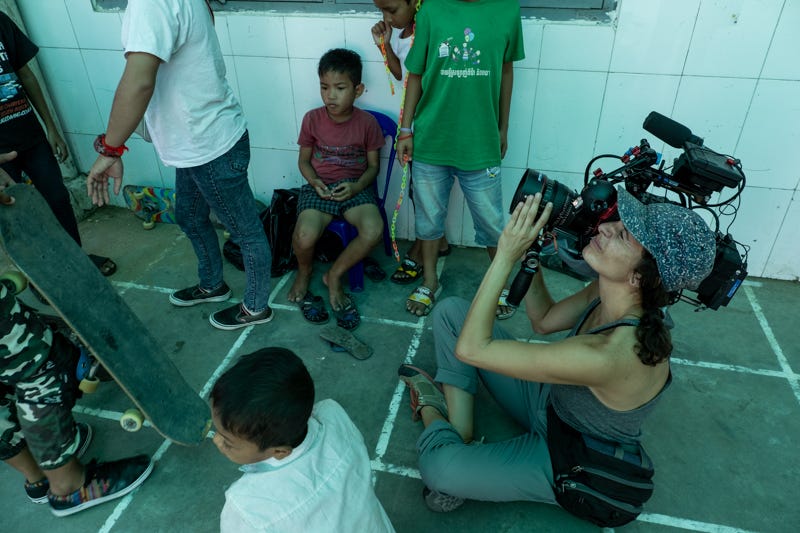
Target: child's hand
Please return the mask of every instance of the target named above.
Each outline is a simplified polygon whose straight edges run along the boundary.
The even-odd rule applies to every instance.
[[[500,132],[500,145],[501,159],[505,157],[506,151],[507,153],[508,143],[507,130],[502,130],[501,128]]]
[[[331,200],[332,198],[332,191],[321,181],[313,186],[317,193],[322,199]]]
[[[338,202],[342,202],[351,199],[357,193],[354,182],[339,182],[332,190],[332,194],[331,199]]]
[[[58,162],[62,163],[66,161],[68,155],[68,151],[64,140],[55,128],[47,131],[47,138],[53,152]]]
[[[392,27],[383,21],[380,21],[374,25],[371,30],[374,42],[377,46],[381,46],[381,38],[383,38],[383,41],[386,47],[390,47],[389,43],[392,33]]]
[[[6,171],[0,168],[0,204],[7,205],[12,205],[15,199],[4,192],[7,187],[14,185],[14,181]],[[15,158],[17,154],[14,150],[11,152],[0,154],[0,164],[11,160]]]
[[[407,138],[397,141],[396,146],[396,151],[397,159],[401,166],[404,166],[408,163],[412,161],[413,149],[413,137],[409,136]]]

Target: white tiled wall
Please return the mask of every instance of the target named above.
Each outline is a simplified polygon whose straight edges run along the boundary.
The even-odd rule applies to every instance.
[[[749,267],[750,275],[789,279],[800,279],[800,254],[796,227],[800,227],[800,171],[792,156],[800,145],[800,0],[619,0],[613,23],[523,20],[526,59],[516,64],[508,152],[503,167],[505,197],[508,202],[525,167],[536,168],[574,188],[580,188],[585,165],[595,153],[620,153],[645,137],[670,160],[678,153],[640,128],[648,111],[656,110],[688,126],[712,148],[741,158],[748,179],[738,215],[729,230],[738,241],[750,246]],[[345,46],[359,52],[365,61],[364,82],[367,88],[358,105],[397,115],[402,87],[395,82],[396,95],[390,95],[386,72],[368,31],[379,15],[350,14],[317,16],[241,13],[217,14],[216,23],[231,85],[240,98],[250,126],[252,149],[251,180],[257,196],[268,201],[274,188],[296,186],[302,182],[296,167],[298,126],[306,110],[319,104],[316,61],[327,48]],[[93,12],[90,0],[48,0],[46,12],[38,0],[17,0],[29,34],[41,48],[39,59],[78,167],[85,172],[94,159],[90,141],[105,128],[115,88],[125,63],[120,50],[120,14]],[[127,182],[171,186],[175,172],[161,164],[151,146],[136,137],[125,157]],[[457,187],[453,192],[447,228],[452,243],[473,244],[472,221]],[[414,235],[407,202],[400,215],[400,236]],[[398,198],[401,171],[395,166],[389,204]]]

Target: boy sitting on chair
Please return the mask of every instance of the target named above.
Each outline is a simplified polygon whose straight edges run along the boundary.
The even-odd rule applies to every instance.
[[[303,186],[298,202],[298,218],[293,237],[293,246],[298,262],[298,273],[287,295],[290,301],[298,303],[306,320],[316,324],[326,323],[329,317],[322,299],[309,291],[315,244],[334,216],[340,216],[357,228],[358,236],[350,242],[323,277],[323,281],[329,290],[330,305],[340,327],[351,330],[358,326],[360,319],[353,297],[343,291],[342,277],[351,267],[366,257],[372,248],[382,240],[383,224],[378,208],[373,185],[379,170],[379,151],[385,142],[382,131],[375,118],[367,112],[355,107],[354,102],[365,90],[361,82],[362,66],[359,54],[345,49],[332,49],[323,55],[318,66],[320,91],[324,106],[311,110],[304,116],[299,137],[299,170],[308,183]]]

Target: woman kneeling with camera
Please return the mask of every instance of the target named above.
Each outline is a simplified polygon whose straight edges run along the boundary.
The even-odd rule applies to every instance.
[[[540,209],[541,195],[529,196],[517,205],[500,239],[496,255],[471,303],[454,297],[440,303],[432,315],[437,368],[435,380],[416,367],[401,365],[398,375],[410,388],[412,409],[426,426],[417,443],[426,504],[435,511],[451,511],[467,500],[557,502],[576,515],[602,525],[618,525],[634,519],[652,491],[652,466],[640,444],[640,426],[671,382],[669,360],[672,344],[660,309],[668,303],[668,292],[696,287],[712,270],[715,254],[715,235],[695,212],[671,203],[643,204],[620,188],[617,203],[620,221],[603,223],[583,252],[583,258],[599,277],[577,293],[557,302],[548,293],[542,271],[536,274],[523,300],[533,329],[540,334],[571,330],[567,338],[547,344],[519,342],[494,324],[498,298],[510,273],[546,225],[553,205]],[[473,442],[473,397],[481,380],[493,397],[528,432],[511,440],[491,443]]]

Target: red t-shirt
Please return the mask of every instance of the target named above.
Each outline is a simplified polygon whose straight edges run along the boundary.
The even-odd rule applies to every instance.
[[[344,123],[337,123],[328,116],[325,106],[308,111],[303,119],[298,141],[299,146],[312,148],[311,164],[318,176],[327,185],[346,179],[360,177],[367,168],[367,152],[381,149],[385,141],[379,123],[370,113],[354,107],[352,117]]]

